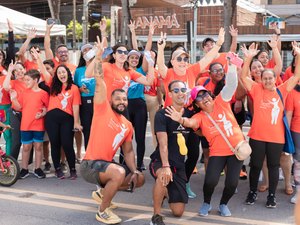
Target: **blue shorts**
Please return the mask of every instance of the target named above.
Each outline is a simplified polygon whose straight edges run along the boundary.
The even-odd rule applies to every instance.
[[[44,134],[46,132],[42,131],[21,131],[21,143],[24,144],[30,144],[34,142],[37,143],[41,143],[43,142]]]

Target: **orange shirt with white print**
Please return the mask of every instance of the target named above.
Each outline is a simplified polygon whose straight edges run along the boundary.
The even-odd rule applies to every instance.
[[[252,124],[248,134],[250,138],[261,141],[285,144],[283,117],[283,104],[276,90],[272,91],[264,89],[261,83],[254,83],[249,93],[253,101],[253,108],[254,112]],[[287,83],[286,81],[285,83],[277,87],[280,91],[282,95],[284,103],[286,99],[288,94],[286,89]]]
[[[3,88],[3,84],[5,77],[6,76],[0,76],[0,105],[4,105],[11,104],[10,96],[8,91],[7,91]]]
[[[77,66],[73,64],[69,63],[65,63],[64,65],[69,68],[69,69],[71,72],[72,76],[74,76],[76,68],[77,68]],[[52,60],[54,64],[55,67],[54,68],[55,71],[57,67],[63,63],[60,63],[59,60],[58,62],[56,58],[53,58]]]
[[[223,65],[223,67],[226,74],[228,69],[226,54],[227,56],[227,52],[222,52],[224,53],[219,53],[219,57],[218,57],[211,62],[210,64],[217,63],[217,62]],[[201,73],[200,77],[208,77],[210,76],[208,70],[209,72],[209,66],[211,65],[209,65],[204,69],[206,70],[202,73]]]
[[[19,98],[26,89],[27,89],[24,82],[19,80],[11,80],[10,83],[11,89],[15,90],[17,94],[17,99],[19,99]],[[15,110],[14,104],[12,104],[12,108]]]
[[[154,80],[152,85],[150,86],[145,86],[144,89],[144,94],[150,95],[152,96],[156,96],[157,94],[157,88],[160,87],[160,78],[159,78],[160,76],[158,71],[156,70],[155,69],[154,76]]]
[[[107,99],[106,101],[101,104],[94,104],[94,113],[91,127],[91,131],[89,141],[84,159],[89,160],[99,160],[112,161],[113,158],[116,152],[123,143],[132,141],[133,129],[132,125],[124,116],[113,111]]]
[[[162,80],[166,94],[165,95],[165,103],[164,107],[166,107],[172,105],[172,99],[169,95],[168,85],[173,81],[175,80],[179,80],[184,82],[189,90],[190,91],[194,86],[195,88],[195,84],[197,76],[200,72],[201,68],[199,63],[195,63],[187,68],[186,73],[185,75],[181,76],[177,75],[175,72],[173,68],[169,68],[167,71],[166,77]],[[189,96],[188,94],[186,104],[184,105],[189,105],[192,101],[190,98],[190,94]]]
[[[288,95],[285,104],[286,111],[292,111],[293,113],[291,121],[290,130],[295,132],[300,133],[300,92],[297,91],[293,89]]]
[[[72,84],[70,89],[66,90],[66,86],[64,85],[62,86],[62,90],[60,94],[53,96],[54,95],[50,95],[49,101],[48,112],[54,109],[59,109],[73,116],[73,105],[79,105],[81,104],[81,100],[79,88],[74,84]],[[52,79],[53,78],[51,78],[49,83],[46,84],[50,87],[51,87]]]
[[[36,91],[31,90],[33,89],[26,89],[18,99],[19,102],[22,108],[21,110],[22,112],[21,126],[20,129],[22,131],[43,131],[45,130],[44,123],[44,117],[37,119],[35,117],[38,112],[42,112],[43,107],[48,107],[49,100],[49,96],[48,93],[42,90]]]
[[[103,72],[104,76],[104,80],[107,87],[107,99],[110,100],[112,92],[117,89],[122,89],[127,92],[130,85],[131,80],[135,81],[139,78],[143,76],[143,75],[139,73],[134,70],[130,69],[126,71],[122,68],[123,69],[118,68],[113,62],[113,64],[106,62],[102,64]]]
[[[215,99],[213,111],[210,115],[218,125],[225,135],[233,147],[234,147],[238,144],[245,139],[241,130],[232,112],[231,107],[229,102],[225,102],[219,94]],[[200,111],[199,113],[195,114],[192,118],[196,120],[203,134],[209,143],[209,156],[226,156],[234,154],[229,147],[218,130],[216,128],[204,112]]]

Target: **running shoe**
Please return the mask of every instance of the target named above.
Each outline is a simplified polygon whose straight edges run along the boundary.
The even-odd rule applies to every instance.
[[[38,168],[34,170],[34,174],[37,178],[41,179],[46,178],[46,176],[42,169],[40,168]]]
[[[119,217],[115,214],[108,208],[107,208],[102,212],[98,211],[96,215],[96,216],[97,221],[107,224],[116,224],[121,222],[122,221],[120,217]]]
[[[28,169],[21,169],[20,173],[20,177],[19,175],[20,179],[23,179],[29,176],[29,172]]]
[[[163,221],[164,218],[160,215],[158,214],[154,215],[153,215],[151,219],[150,225],[165,225],[165,223]]]

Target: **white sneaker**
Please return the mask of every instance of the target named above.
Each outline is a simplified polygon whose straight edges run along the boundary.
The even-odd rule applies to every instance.
[[[122,220],[108,208],[107,208],[102,212],[98,211],[96,215],[96,217],[97,221],[107,224],[116,224],[121,222]]]
[[[100,191],[101,189],[96,190],[98,191],[93,191],[92,194],[92,198],[97,202],[100,204],[102,203],[103,196]],[[112,209],[116,209],[118,206],[112,202],[111,201],[109,208]]]
[[[295,204],[297,199],[297,194],[296,194],[290,199],[290,203]]]
[[[279,168],[279,180],[284,180],[284,178],[282,168]]]

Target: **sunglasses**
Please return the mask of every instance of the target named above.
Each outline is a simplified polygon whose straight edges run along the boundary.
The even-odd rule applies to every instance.
[[[59,51],[58,53],[59,55],[68,54],[68,51]]]
[[[115,51],[119,54],[129,55],[127,54],[130,53],[126,50],[122,50],[118,49]]]
[[[188,62],[189,58],[187,57],[182,57],[180,56],[176,58],[177,62],[182,62],[180,61]]]
[[[38,50],[35,51],[38,53],[40,53],[40,51]],[[32,54],[35,52],[31,51],[29,52]]]
[[[196,98],[196,101],[200,102],[204,100],[204,98],[208,97],[209,95],[209,94],[206,90],[202,95],[198,95]]]
[[[213,74],[219,73],[223,73],[224,71],[223,67],[222,69],[217,69],[211,70],[211,73],[215,73]]]
[[[172,90],[170,91],[173,92],[177,94],[178,92],[179,94],[179,90],[181,93],[186,93],[187,92],[187,88],[175,88]]]

